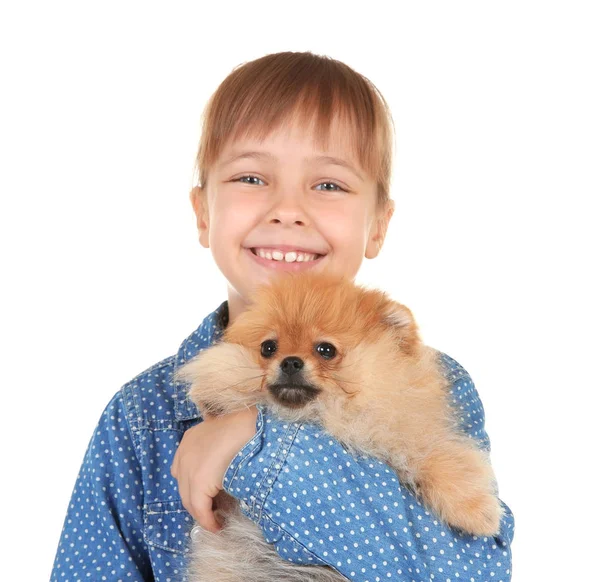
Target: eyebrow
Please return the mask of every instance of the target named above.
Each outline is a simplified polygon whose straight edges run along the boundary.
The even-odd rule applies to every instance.
[[[311,157],[305,157],[304,162],[314,162],[341,166],[347,169],[356,175],[359,179],[364,180],[363,176],[348,162],[342,159],[326,155],[319,155]],[[225,160],[220,165],[223,167],[231,163],[240,159],[261,159],[273,162],[277,162],[277,157],[269,152],[253,151],[240,152]]]

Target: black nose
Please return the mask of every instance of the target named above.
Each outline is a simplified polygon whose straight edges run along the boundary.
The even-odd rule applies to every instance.
[[[302,360],[297,357],[291,356],[283,359],[280,365],[282,371],[289,376],[291,376],[299,371],[303,368],[304,364]]]

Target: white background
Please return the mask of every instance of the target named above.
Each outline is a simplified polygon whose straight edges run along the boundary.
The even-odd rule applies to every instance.
[[[189,196],[203,104],[236,65],[274,51],[308,50],[342,60],[373,81],[390,103],[398,139],[392,193],[398,207],[381,257],[365,263],[358,281],[378,286],[413,309],[426,342],[452,355],[468,369],[483,400],[501,497],[517,516],[513,550],[514,582],[591,579],[598,574],[598,489],[590,471],[598,466],[598,248],[600,132],[600,21],[595,2],[370,2],[363,4],[348,2],[131,3],[7,2],[0,8],[0,186],[2,385],[3,580],[48,579],[72,487],[95,423],[112,395],[133,376],[171,353],[226,296],[226,286],[206,250],[199,246]]]

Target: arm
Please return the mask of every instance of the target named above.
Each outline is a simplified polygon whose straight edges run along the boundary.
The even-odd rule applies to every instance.
[[[113,581],[125,579],[137,582],[153,580],[149,558],[143,540],[142,498],[143,494],[141,471],[136,458],[120,392],[107,404],[89,444],[72,494],[59,543],[51,576],[51,581],[70,580],[104,580]]]
[[[457,532],[440,523],[398,480],[394,471],[382,462],[365,456],[354,458],[344,448],[315,425],[282,422],[261,406],[255,435],[243,448],[228,467],[223,483],[225,490],[241,501],[243,511],[261,527],[265,536],[283,558],[306,564],[326,562],[351,580],[399,579],[398,575],[425,580],[433,573],[457,580],[480,580],[493,572],[496,580],[510,580],[511,563],[510,544],[512,540],[514,520],[509,508],[503,504],[506,512],[499,537],[478,538]],[[470,376],[456,361],[442,355],[452,386],[452,403],[460,417],[462,429],[483,448],[489,449],[489,440],[485,431],[483,408]]]

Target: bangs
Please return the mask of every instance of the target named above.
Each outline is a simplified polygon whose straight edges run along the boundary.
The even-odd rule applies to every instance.
[[[355,159],[365,173],[377,183],[379,202],[389,199],[393,142],[393,121],[384,98],[370,81],[343,63],[324,56],[307,53],[287,52],[272,54],[239,66],[224,80],[210,99],[204,111],[202,134],[196,161],[199,184],[204,188],[210,171],[226,144],[248,138],[262,141],[273,132],[295,122],[312,130],[314,147],[326,151],[333,141],[348,140]]]

